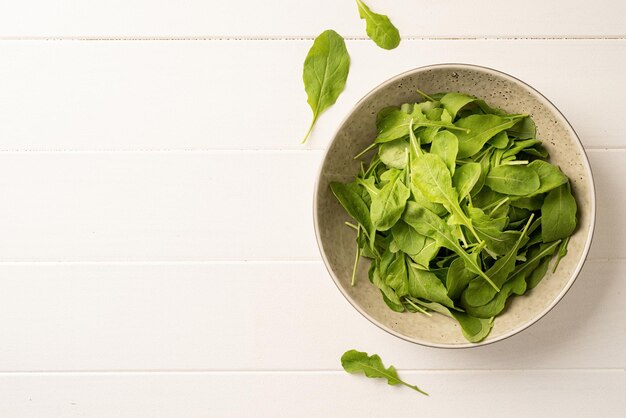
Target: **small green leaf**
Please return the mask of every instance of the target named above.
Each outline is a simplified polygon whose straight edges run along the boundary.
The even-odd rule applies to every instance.
[[[359,186],[355,183],[344,184],[336,182],[332,182],[330,185],[331,190],[341,204],[349,215],[360,224],[370,239],[372,246],[375,235],[375,229],[371,220],[368,206],[363,199],[360,193]]]
[[[408,144],[406,140],[400,139],[381,144],[379,148],[379,155],[380,159],[387,167],[392,168],[401,169],[405,168],[408,162]]]
[[[352,374],[358,373],[362,373],[369,378],[381,378],[386,379],[389,385],[396,385],[401,384],[427,396],[429,395],[417,387],[409,384],[400,379],[394,366],[390,366],[389,368],[385,368],[380,357],[376,354],[369,356],[366,352],[362,352],[355,350],[350,350],[345,352],[341,358],[341,364],[345,371]]]
[[[557,259],[554,265],[552,272],[555,273],[559,264],[560,264],[561,259],[567,255],[568,251],[567,247],[570,239],[570,237],[568,237],[562,241],[557,255]]]
[[[446,284],[448,295],[451,299],[457,299],[465,289],[471,280],[476,277],[476,274],[467,269],[464,262],[461,258],[456,258],[450,265],[447,273]]]
[[[403,170],[394,170],[393,172],[389,171],[386,173],[392,173],[389,177],[388,183],[383,186],[379,193],[372,198],[371,211],[371,220],[374,226],[377,230],[384,231],[389,230],[400,218],[404,210],[406,202],[410,195],[410,189],[403,184],[402,177]]]
[[[470,157],[477,153],[484,146],[487,141],[500,132],[510,128],[517,123],[518,119],[512,118],[505,118],[494,115],[470,115],[470,116],[460,119],[454,124],[458,127],[465,128],[470,131],[460,131],[457,135],[459,142],[458,158],[463,158]]]
[[[568,183],[550,191],[546,197],[541,208],[542,220],[542,238],[544,243],[567,238],[574,232],[577,224],[576,214],[577,210],[577,204],[572,194]]]
[[[502,158],[504,159],[515,156],[520,152],[537,145],[541,143],[541,141],[534,139],[523,140],[515,141],[512,146],[503,153]]]
[[[313,118],[309,129],[301,143],[306,142],[319,115],[329,107],[335,103],[338,97],[344,89],[350,66],[350,58],[343,38],[333,30],[326,30],[316,38],[304,61],[303,78],[305,88],[308,98],[308,102],[313,112]]]
[[[530,271],[526,278],[527,288],[532,289],[538,285],[548,271],[549,264],[551,260],[551,256],[546,256],[548,257],[543,258],[534,270]]]
[[[457,114],[461,109],[467,105],[476,101],[476,98],[462,93],[451,92],[446,94],[439,100],[449,114],[453,121]]]
[[[498,149],[505,149],[507,148],[509,143],[509,139],[507,134],[506,131],[503,131],[497,134],[488,141],[489,144]]]
[[[489,302],[483,305],[474,307],[475,306],[466,306],[465,309],[466,313],[474,317],[485,319],[493,318],[499,314],[504,310],[508,298],[513,294],[522,295],[526,290],[526,282],[523,276],[519,276],[514,279],[507,281],[503,286],[500,292],[495,295]]]
[[[381,268],[381,264],[379,263],[373,272],[372,277],[372,282],[384,295],[387,299],[395,305],[403,306],[398,296],[393,288],[387,284],[383,276],[386,272],[384,268]]]
[[[454,134],[448,131],[440,131],[435,135],[431,145],[430,152],[439,156],[443,160],[451,175],[454,175],[456,164],[456,158],[458,151],[458,139]]]
[[[493,326],[493,318],[487,319],[477,318],[462,312],[450,311],[451,315],[458,321],[462,329],[462,332],[464,336],[468,341],[476,343],[485,339],[490,332]]]
[[[396,48],[399,44],[401,40],[398,29],[393,25],[387,16],[372,12],[366,4],[361,0],[356,0],[358,7],[360,18],[366,20],[366,31],[368,36],[380,47],[384,49],[389,50]]]
[[[458,193],[459,200],[462,200],[469,195],[470,192],[479,180],[481,172],[481,167],[479,163],[470,162],[470,163],[465,164],[456,169],[452,178],[452,182]]]
[[[526,166],[519,165],[513,166],[505,165],[507,166],[498,166],[491,169],[486,179],[486,185],[494,191],[505,194],[521,196],[528,195],[537,191],[540,186],[540,181],[539,177],[535,171]]]
[[[454,307],[454,303],[450,298],[444,285],[434,273],[409,266],[408,271],[408,293],[415,298],[421,298],[442,304],[443,305],[452,308]]]
[[[510,135],[519,139],[531,139],[536,137],[536,127],[534,121],[529,117],[524,117],[512,127],[507,131]]]
[[[400,219],[391,229],[391,233],[395,242],[397,243],[399,249],[409,255],[419,253],[424,247],[426,241],[426,237],[420,234],[413,228]]]
[[[536,160],[528,164],[528,168],[534,170],[538,175],[540,182],[539,188],[533,194],[538,194],[545,193],[568,182],[568,179],[558,167],[542,160]]]
[[[441,247],[438,242],[434,239],[426,236],[423,248],[417,253],[413,254],[408,254],[413,261],[417,264],[427,269],[431,261],[436,256],[439,251]]]

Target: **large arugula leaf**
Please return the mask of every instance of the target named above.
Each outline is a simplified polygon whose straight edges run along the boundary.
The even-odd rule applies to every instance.
[[[344,40],[338,33],[332,30],[326,30],[316,38],[306,57],[303,69],[303,79],[308,102],[313,112],[313,118],[310,126],[302,142],[306,142],[319,115],[336,102],[338,97],[344,89],[349,71],[350,59]]]

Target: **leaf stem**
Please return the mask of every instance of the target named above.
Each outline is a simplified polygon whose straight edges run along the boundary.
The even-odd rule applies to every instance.
[[[415,153],[416,156],[421,156],[423,152],[419,139],[416,136],[413,129],[413,119],[411,119],[409,125],[409,138],[411,147]]]
[[[438,127],[447,129],[451,130],[462,131],[466,133],[470,133],[472,131],[469,129],[441,123],[418,122],[417,124],[418,126],[429,127]]]
[[[432,97],[420,90],[416,88],[417,89],[415,89],[418,94],[429,101],[433,102],[436,101]]]
[[[527,160],[510,160],[512,161],[507,161],[501,162],[500,166],[501,165],[525,165],[529,164],[529,161]]]
[[[350,227],[358,231],[359,229],[359,227],[358,226],[351,223],[347,221],[344,222],[345,225]]]
[[[367,178],[377,166],[380,162],[380,160],[378,154],[376,154],[371,161],[369,166],[365,172],[363,176],[363,178]]]
[[[377,146],[377,143],[374,142],[355,156],[353,159],[357,159],[372,149],[376,146]]]
[[[497,209],[507,202],[507,201],[511,198],[507,197],[503,199],[501,199],[501,200],[490,212],[489,216],[491,217]]]
[[[379,191],[376,190],[370,187],[363,179],[359,178],[356,179],[356,180],[358,184],[359,184],[369,191],[371,193],[375,195],[378,195]]]
[[[356,282],[356,273],[360,256],[359,251],[360,253],[360,248],[358,242],[358,238],[357,240],[356,251],[355,259],[351,280],[351,286],[355,286]],[[357,230],[357,238],[360,234],[360,225],[358,225]]]
[[[408,303],[418,311],[430,317],[432,317],[432,313],[431,315],[429,312],[415,304],[410,299],[406,298],[405,297],[405,301]]]
[[[482,210],[484,211],[491,208],[491,207],[495,205],[497,209],[497,207],[498,207],[506,201],[510,199],[510,197],[506,197],[504,198],[499,200],[491,203],[490,204],[483,207]]]
[[[462,209],[458,205],[458,209],[454,208],[454,212],[460,212],[455,214],[457,215],[455,216],[459,216],[463,222],[463,223],[470,231],[474,237],[479,242],[477,243],[482,243],[483,241],[477,234],[472,224],[470,219],[466,216]]]
[[[314,125],[317,119],[318,115],[319,114],[314,114],[314,116],[309,128],[305,136],[301,142],[301,144],[305,144],[311,133]]]
[[[416,386],[415,385],[411,385],[403,381],[400,381],[402,384],[408,387],[417,391],[426,396],[429,396],[429,394],[423,391]]]
[[[567,237],[562,243],[561,242],[561,240],[560,240],[556,242],[561,243],[559,250],[556,262],[555,263],[553,268],[552,273],[555,273],[561,259],[566,255],[567,255],[567,246],[569,242],[570,238],[571,237]]]

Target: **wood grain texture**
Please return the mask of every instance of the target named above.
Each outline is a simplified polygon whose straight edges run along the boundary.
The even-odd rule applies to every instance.
[[[262,37],[314,36],[327,28],[334,28],[345,36],[365,36],[365,23],[359,19],[355,1],[318,0],[313,2],[297,2],[286,0],[269,0],[258,2],[244,0],[222,1],[189,0],[178,2],[139,0],[121,0],[78,2],[67,0],[25,0],[15,3],[0,3],[0,36],[41,37],[156,37],[216,36],[221,37]],[[503,36],[509,37],[548,36],[572,37],[599,36],[624,36],[626,32],[622,19],[626,12],[623,2],[608,0],[590,2],[583,0],[571,0],[566,3],[529,0],[521,4],[483,0],[472,2],[437,2],[368,0],[367,4],[376,12],[387,14],[405,37],[470,37]]]
[[[626,373],[622,371],[568,371],[414,372],[400,371],[403,378],[424,388],[431,394],[425,397],[405,388],[388,386],[384,383],[338,372],[241,374],[237,373],[147,374],[38,374],[0,376],[0,412],[3,416],[38,417],[44,416],[83,417],[133,416],[168,417],[247,417],[251,416],[304,417],[388,416],[391,411],[419,411],[420,416],[437,417],[461,416],[470,418],[548,416],[589,417],[622,418],[626,403],[623,393],[626,389]]]
[[[222,260],[319,260],[319,255],[314,234],[312,216],[313,187],[322,157],[322,152],[211,151],[207,152],[73,152],[0,153],[0,192],[5,202],[0,208],[3,236],[0,240],[0,261],[199,261]],[[626,253],[626,222],[620,214],[625,202],[624,186],[616,174],[625,168],[626,151],[591,150],[589,154],[596,179],[598,199],[597,234],[589,257],[595,259],[623,258]]]
[[[546,317],[517,336],[489,346],[462,350],[433,349],[410,344],[386,333],[367,321],[344,300],[320,262],[282,263],[264,262],[233,263],[93,264],[38,264],[0,265],[0,336],[0,372],[31,371],[90,371],[123,370],[130,371],[201,370],[205,371],[338,370],[341,353],[352,348],[378,353],[401,368],[422,370],[626,368],[626,333],[614,321],[626,317],[626,305],[622,302],[626,289],[626,260],[606,262],[588,262],[570,292]],[[370,286],[366,281],[358,286]]]
[[[302,64],[311,40],[278,42],[266,41],[100,41],[0,41],[0,87],[0,150],[65,150],[304,149],[299,143],[310,122],[311,115],[302,83]],[[320,117],[306,148],[325,149],[336,128],[357,101],[376,85],[397,74],[419,66],[449,62],[473,63],[498,69],[524,80],[548,97],[571,122],[587,148],[624,147],[622,130],[613,115],[626,113],[626,105],[621,96],[626,87],[626,40],[495,40],[433,41],[405,41],[396,51],[383,51],[370,42],[351,41],[347,43],[352,59],[352,68],[345,91],[336,104]]]

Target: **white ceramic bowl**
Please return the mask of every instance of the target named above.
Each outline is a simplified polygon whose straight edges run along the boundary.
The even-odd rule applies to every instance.
[[[459,64],[441,64],[414,69],[387,80],[375,88],[356,104],[338,129],[325,155],[316,186],[314,201],[314,221],[319,248],[329,272],[339,289],[350,303],[368,320],[390,333],[405,340],[428,346],[447,348],[462,348],[488,344],[507,338],[532,325],[552,309],[571,287],[582,267],[590,247],[595,221],[595,193],[590,165],[580,140],[567,120],[549,100],[527,84],[509,75],[489,68]],[[531,115],[537,126],[537,136],[550,153],[552,163],[557,164],[569,178],[578,204],[578,226],[569,243],[568,254],[561,262],[555,274],[549,272],[537,287],[523,296],[512,298],[506,310],[496,318],[494,327],[486,339],[476,344],[465,340],[457,323],[442,315],[427,316],[416,314],[394,312],[385,305],[378,290],[367,279],[368,262],[360,262],[357,285],[352,287],[350,283],[355,251],[355,232],[343,224],[349,218],[328,188],[331,181],[351,181],[360,167],[353,157],[373,141],[376,135],[375,121],[377,112],[383,107],[422,100],[416,92],[417,88],[427,93],[458,91],[485,99],[488,103],[512,113],[525,113]]]

